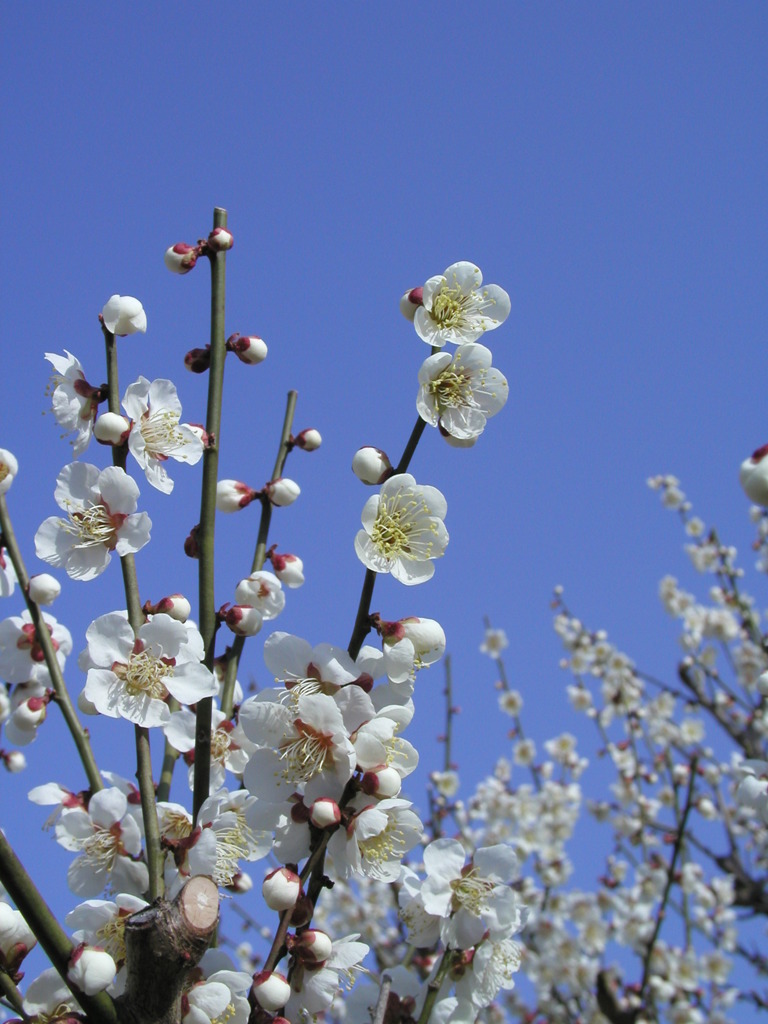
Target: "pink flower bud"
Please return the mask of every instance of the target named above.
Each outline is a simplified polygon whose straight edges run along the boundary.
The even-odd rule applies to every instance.
[[[339,824],[341,820],[341,812],[337,803],[330,798],[319,798],[312,803],[310,818],[312,824],[321,829],[325,829]]]
[[[215,252],[226,251],[232,248],[233,244],[233,236],[225,227],[215,227],[209,235],[207,241],[210,248]]]
[[[414,320],[416,311],[423,303],[423,288],[419,287],[408,290],[400,299],[400,312],[411,322]]]
[[[250,365],[255,365],[262,362],[266,357],[268,353],[268,348],[263,339],[257,336],[233,336],[228,343],[229,349],[235,353],[238,358],[243,362]]]
[[[304,962],[315,965],[320,964],[328,960],[332,952],[332,941],[326,932],[315,929],[308,929],[295,937],[294,941],[291,945],[291,951],[300,957]]]
[[[239,894],[244,894],[250,891],[253,887],[253,881],[250,875],[245,872],[239,870],[233,876],[231,882],[225,887],[230,891]]]
[[[379,628],[384,643],[390,646],[403,639],[409,639],[413,645],[419,667],[432,664],[441,658],[446,648],[446,638],[443,629],[436,620],[416,617],[409,617],[393,622],[381,622]]]
[[[401,776],[394,768],[386,767],[374,771],[366,772],[362,780],[362,791],[368,795],[375,796],[380,799],[395,798],[399,793],[402,786]]]
[[[303,572],[303,562],[298,556],[291,554],[279,554],[272,552],[269,557],[273,567],[275,574],[282,583],[289,588],[294,589],[299,587],[304,583],[305,579]]]
[[[147,328],[147,319],[146,314],[140,301],[132,296],[121,296],[116,294],[111,297],[103,308],[101,316],[105,327],[112,335],[125,336],[138,332],[145,333]]]
[[[61,591],[61,585],[57,579],[51,575],[46,573],[41,573],[31,577],[29,583],[29,597],[39,605],[50,605],[59,595]]]
[[[114,979],[117,969],[114,961],[110,954],[100,948],[81,945],[76,948],[71,955],[67,975],[68,979],[89,996],[107,988]]]
[[[208,370],[210,366],[210,344],[202,348],[195,348],[187,352],[184,358],[185,367],[191,372],[199,374]]]
[[[110,445],[120,445],[126,442],[131,429],[131,421],[120,414],[105,412],[94,423],[93,434],[100,443]]]
[[[24,731],[33,730],[45,720],[47,711],[47,700],[43,697],[31,697],[18,705],[12,714],[11,719],[17,728]]]
[[[198,252],[197,247],[181,242],[168,248],[164,255],[164,261],[167,268],[173,272],[179,274],[185,274],[194,268],[197,260]]]
[[[271,481],[265,486],[265,490],[272,504],[279,507],[284,507],[293,503],[298,497],[300,493],[300,487],[296,482],[288,478],[281,477],[275,480]]]
[[[2,753],[2,758],[6,769],[11,773],[17,773],[23,771],[26,767],[27,763],[24,755],[19,749]]]
[[[216,495],[216,506],[219,511],[225,513],[231,513],[239,511],[251,503],[257,496],[257,492],[242,482],[230,479],[218,481]]]
[[[0,448],[0,494],[6,493],[9,489],[18,471],[18,463],[15,457],[10,451]]]
[[[199,544],[198,539],[200,524],[196,524],[191,530],[184,542],[184,551],[188,558],[189,557],[195,559],[199,558]]]
[[[2,957],[4,968],[13,976],[26,955],[36,944],[37,940],[20,912],[14,909],[7,903],[0,901],[0,953]]]
[[[239,636],[254,636],[261,630],[263,622],[262,613],[254,607],[243,605],[235,605],[230,607],[224,616],[224,621],[231,631]]]
[[[322,440],[320,432],[314,428],[306,428],[297,435],[294,440],[295,445],[305,451],[312,451],[316,450],[321,446]]]
[[[291,988],[283,975],[276,972],[262,971],[255,975],[251,992],[261,1007],[270,1012],[275,1012],[286,1004],[291,993]]]
[[[356,476],[364,483],[370,485],[377,485],[382,483],[393,473],[393,468],[387,454],[380,449],[370,446],[364,446],[357,451],[352,462],[352,469]]]
[[[746,460],[742,463],[739,473],[740,482],[748,498],[755,504],[768,507],[768,444],[758,449]]]
[[[265,877],[262,887],[263,898],[270,909],[280,912],[294,907],[301,893],[301,882],[299,876],[293,871],[285,867],[281,867],[272,871]]]
[[[186,622],[191,613],[191,603],[181,594],[177,593],[163,598],[153,606],[147,602],[143,609],[146,614],[157,614],[161,613],[166,614],[175,620],[181,622]]]

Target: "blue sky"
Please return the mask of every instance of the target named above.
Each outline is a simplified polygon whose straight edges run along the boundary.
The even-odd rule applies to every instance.
[[[103,346],[96,315],[112,292],[137,295],[148,311],[149,331],[121,342],[121,388],[141,375],[174,379],[189,420],[203,419],[205,381],[182,370],[184,352],[207,341],[208,267],[178,279],[165,272],[161,257],[167,245],[207,235],[214,205],[227,207],[236,245],[228,261],[228,332],[259,333],[271,349],[259,368],[228,364],[221,472],[260,486],[271,473],[286,390],[300,391],[296,427],[317,426],[325,441],[318,453],[292,455],[287,471],[303,487],[301,500],[274,518],[273,540],[304,558],[308,583],[290,596],[279,628],[346,646],[363,575],[352,546],[367,491],[348,468],[357,446],[374,443],[397,460],[415,419],[416,374],[428,350],[397,310],[400,295],[457,260],[469,259],[511,294],[513,313],[489,343],[510,385],[510,401],[472,451],[455,451],[429,430],[411,466],[415,477],[447,495],[450,545],[430,584],[410,590],[380,579],[373,603],[388,619],[411,613],[438,618],[448,633],[459,705],[457,758],[471,780],[490,769],[489,750],[503,752],[506,724],[495,711],[491,666],[477,653],[484,615],[509,632],[508,672],[525,697],[528,732],[539,739],[573,726],[548,605],[553,585],[562,583],[571,608],[659,676],[674,672],[674,631],[656,600],[658,580],[668,571],[692,582],[678,529],[644,484],[650,473],[676,472],[700,514],[751,559],[747,503],[736,481],[739,461],[768,439],[765,403],[767,8],[759,3],[520,4],[498,1],[470,8],[454,3],[6,5],[2,61],[5,224],[1,444],[23,464],[9,503],[31,566],[34,530],[54,509],[53,481],[69,455],[46,408],[44,351],[74,351],[94,383],[103,379]],[[171,498],[141,492],[155,524],[152,543],[137,560],[143,597],[193,589],[195,574],[179,548],[195,518],[197,472],[178,466]],[[77,652],[89,620],[121,605],[117,566],[92,585],[71,584],[53,611],[72,629]],[[24,777],[3,780],[0,820],[25,822],[35,840],[41,814],[25,806],[25,789],[62,771],[42,733]],[[250,564],[257,520],[245,514],[219,523],[221,603]],[[435,668],[419,684],[412,738],[430,759],[442,679]],[[106,760],[123,729],[110,721],[94,729],[96,749]],[[248,648],[244,675],[266,682],[256,642]],[[74,693],[81,686],[73,659],[69,676]],[[104,451],[87,456],[105,466]]]

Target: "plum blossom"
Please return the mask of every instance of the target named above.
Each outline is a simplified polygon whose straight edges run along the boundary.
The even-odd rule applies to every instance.
[[[100,402],[104,400],[105,394],[101,387],[95,387],[86,380],[80,361],[65,349],[63,356],[53,353],[45,353],[45,357],[53,367],[54,371],[51,375],[48,389],[52,391],[51,400],[53,413],[59,425],[63,427],[66,433],[74,433],[73,446],[73,454],[76,458],[84,451],[90,442]]]
[[[448,534],[443,521],[447,508],[444,496],[435,487],[418,485],[411,474],[400,474],[387,479],[379,493],[368,499],[362,511],[363,530],[358,532],[355,541],[357,555],[366,567],[376,572],[389,572],[403,584],[412,585],[429,580],[434,572],[433,560],[443,555],[448,542]]]
[[[176,388],[170,380],[160,379],[150,382],[142,376],[127,388],[122,401],[124,409],[133,422],[128,440],[128,447],[151,485],[164,493],[171,493],[174,484],[163,465],[168,459],[195,464],[202,458],[204,447],[199,435],[189,425],[180,423],[181,407]]]
[[[354,874],[362,874],[370,878],[385,882],[394,882],[399,878],[403,856],[421,841],[423,826],[408,800],[397,798],[384,799],[373,804],[363,795],[355,798],[352,805],[353,813],[346,828],[340,828],[331,837],[328,848],[336,874],[341,878],[348,878]]]
[[[147,328],[147,318],[141,302],[136,298],[129,296],[121,296],[116,294],[111,296],[103,308],[101,316],[105,327],[112,335],[124,336],[138,332],[145,333]]]
[[[17,580],[15,569],[6,548],[0,545],[0,597],[7,597],[13,594]]]
[[[299,1021],[314,1019],[316,1015],[329,1008],[343,983],[350,989],[354,982],[354,970],[365,970],[360,966],[369,951],[369,946],[359,940],[359,934],[351,934],[332,943],[330,955],[322,962],[322,966],[313,968],[307,964],[297,962],[291,976],[291,994],[285,1006],[285,1014],[288,1020]]]
[[[242,773],[254,748],[239,725],[232,722],[221,711],[214,707],[212,711],[212,725],[210,783],[211,793],[223,788],[227,770],[238,776]],[[194,713],[185,707],[172,713],[164,728],[166,738],[175,749],[183,753],[189,753],[194,750],[196,739],[196,719]],[[194,773],[194,764],[191,763],[188,774],[190,789],[193,789]]]
[[[504,376],[491,366],[492,358],[490,350],[479,344],[461,345],[452,357],[444,351],[427,357],[419,372],[420,389],[417,398],[417,410],[422,419],[433,426],[439,426],[444,434],[463,440],[474,440],[483,432],[487,419],[496,414],[505,405],[508,395],[508,385]]]
[[[192,985],[182,994],[182,1024],[213,1024],[225,1021],[229,1024],[247,1024],[250,1008],[247,996],[252,980],[250,973],[235,970],[229,958],[218,947],[206,951],[198,966],[191,974]]]
[[[67,976],[72,983],[88,995],[93,995],[107,988],[114,979],[117,969],[114,961],[110,954],[99,948],[82,945],[74,950],[70,958]]]
[[[51,517],[45,520],[34,537],[37,556],[55,567],[63,567],[71,579],[90,580],[103,573],[111,559],[111,552],[116,551],[119,556],[139,551],[150,539],[151,521],[146,513],[136,513],[139,490],[137,485],[121,468],[112,466],[100,471],[97,467],[86,463],[73,463],[64,467],[58,476],[55,497],[57,503],[66,513],[67,518]]]
[[[141,852],[141,832],[139,826],[129,811],[127,797],[114,786],[100,790],[92,796],[87,809],[73,808],[62,815],[56,825],[56,839],[66,849],[80,853],[68,870],[68,885],[74,893],[86,897],[98,896],[108,884],[116,891],[138,896],[147,890],[149,878],[146,865],[138,859]]]
[[[16,457],[8,450],[0,448],[0,495],[5,494],[9,489],[14,479],[18,472],[18,463]]]
[[[124,984],[126,952],[124,933],[126,918],[149,905],[145,901],[137,896],[119,892],[113,900],[97,899],[89,899],[80,904],[66,916],[66,925],[73,930],[73,937],[76,942],[99,947],[111,955],[117,969],[117,978],[115,984],[110,987],[110,992],[115,995],[121,992]]]
[[[422,340],[434,347],[443,347],[447,342],[460,345],[475,342],[486,331],[495,329],[508,317],[511,307],[509,295],[497,285],[482,286],[482,273],[474,264],[462,261],[450,265],[442,275],[433,276],[423,285],[422,304],[415,311],[413,322],[417,333]]]
[[[42,648],[37,638],[36,630],[29,612],[25,610],[21,616],[12,616],[0,622],[0,678],[9,683],[35,682],[47,686],[51,686],[51,679]],[[43,622],[50,637],[59,667],[63,670],[66,659],[72,649],[72,637],[68,630],[49,613],[42,613]]]
[[[170,695],[186,706],[218,693],[214,674],[199,661],[200,641],[197,630],[164,614],[156,615],[135,634],[124,612],[112,612],[100,617],[90,624],[86,633],[88,648],[80,657],[80,667],[88,671],[84,694],[100,713],[113,718],[122,717],[144,727],[165,726],[171,715],[166,702]]]

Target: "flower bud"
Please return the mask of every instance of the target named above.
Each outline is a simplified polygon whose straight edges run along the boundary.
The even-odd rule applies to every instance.
[[[300,957],[304,962],[314,965],[320,964],[328,960],[332,952],[332,941],[328,934],[317,929],[309,929],[296,936],[291,946],[291,951]]]
[[[147,614],[157,614],[161,613],[166,614],[175,620],[181,622],[186,622],[191,613],[191,603],[181,594],[177,593],[163,598],[153,606],[148,601],[142,610]]]
[[[257,336],[232,336],[231,342],[228,346],[242,362],[251,365],[255,365],[262,362],[266,357],[268,353],[268,348],[263,339]]]
[[[0,955],[5,971],[13,976],[18,969],[25,956],[36,945],[37,940],[20,912],[14,909],[7,903],[0,901]]]
[[[263,1009],[273,1013],[284,1006],[291,994],[291,988],[283,975],[277,972],[262,971],[254,975],[252,990],[252,994]]]
[[[233,237],[230,231],[223,227],[217,227],[212,230],[207,239],[208,245],[214,252],[226,251],[232,248],[233,244]]]
[[[265,902],[270,909],[281,912],[294,907],[301,893],[301,882],[298,874],[286,867],[282,867],[269,872],[263,881],[262,892]]]
[[[364,793],[382,799],[394,798],[400,793],[402,782],[400,774],[391,766],[364,773],[361,787]]]
[[[256,570],[248,577],[239,582],[235,591],[235,602],[240,605],[249,605],[259,610],[263,617],[268,620],[277,617],[285,606],[285,597],[280,581],[273,573],[263,570]]]
[[[239,636],[254,636],[261,630],[263,622],[262,613],[256,608],[245,605],[234,605],[228,609],[224,616],[224,621],[231,631]]]
[[[10,451],[0,448],[0,494],[6,493],[9,489],[18,471],[18,463],[15,457]]]
[[[312,805],[310,813],[310,820],[314,826],[321,829],[325,829],[339,824],[341,820],[341,812],[337,803],[330,798],[318,798]]]
[[[198,252],[197,247],[181,242],[168,248],[164,255],[164,261],[167,268],[171,271],[178,274],[185,274],[194,268],[197,260]]]
[[[10,719],[19,730],[34,730],[45,720],[47,711],[47,698],[34,696],[29,698],[18,705],[12,714]]]
[[[186,556],[195,559],[199,558],[199,534],[200,524],[196,524],[185,539],[183,548]]]
[[[147,328],[147,318],[141,302],[136,297],[116,295],[111,296],[103,308],[101,316],[105,327],[112,335],[125,336],[138,332],[145,333]]]
[[[290,922],[291,926],[298,928],[303,927],[311,921],[314,913],[314,905],[312,899],[306,894],[302,894],[299,898],[291,914]]]
[[[419,287],[408,290],[400,299],[400,311],[409,321],[413,322],[416,311],[423,303],[423,288]]]
[[[272,504],[279,507],[284,507],[293,503],[298,497],[300,493],[300,487],[296,482],[288,478],[281,477],[266,484],[265,490]]]
[[[93,429],[94,436],[100,443],[110,445],[120,445],[126,442],[131,429],[131,421],[122,415],[110,412],[105,412],[95,421]]]
[[[415,654],[417,658],[417,667],[431,665],[442,657],[446,647],[446,638],[443,629],[436,620],[414,617],[409,617],[393,622],[381,622],[379,627],[383,641],[386,645],[391,646],[403,639],[409,639],[413,645]]]
[[[110,954],[100,948],[80,945],[71,953],[67,978],[88,995],[92,995],[107,988],[114,979],[117,969],[114,961]]]
[[[357,451],[352,462],[352,469],[359,480],[368,485],[377,485],[382,483],[393,473],[393,468],[387,454],[380,449],[370,446],[364,446]]]
[[[739,473],[740,482],[749,499],[756,504],[768,507],[768,444],[759,448],[746,460],[742,463]]]
[[[315,451],[321,446],[322,440],[320,432],[314,428],[304,428],[294,439],[295,445],[305,451]]]
[[[2,754],[2,758],[6,769],[11,773],[17,773],[25,770],[27,763],[24,754],[17,749],[12,751],[8,751]]]
[[[185,367],[191,372],[199,374],[209,370],[211,357],[209,344],[203,348],[194,348],[186,353],[184,360]]]
[[[218,481],[216,495],[216,506],[219,511],[225,513],[237,512],[251,503],[257,496],[257,492],[242,482],[230,479]]]
[[[31,577],[29,581],[29,588],[28,592],[31,599],[39,605],[50,605],[59,595],[61,591],[61,585],[57,579],[51,575],[46,573],[41,573]]]
[[[231,880],[226,887],[229,891],[239,894],[244,894],[250,891],[253,887],[253,881],[250,875],[245,872],[238,870],[233,876]]]
[[[291,554],[278,554],[273,552],[269,555],[276,577],[286,586],[292,589],[300,587],[305,581],[303,570],[303,562],[298,556]]]

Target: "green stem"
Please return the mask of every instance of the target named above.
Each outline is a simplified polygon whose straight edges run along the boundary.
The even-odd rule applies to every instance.
[[[17,857],[4,834],[0,830],[0,880],[18,909],[33,932],[50,961],[82,1007],[91,1024],[116,1024],[117,1017],[112,999],[104,992],[89,997],[78,990],[67,978],[70,957],[74,947]]]
[[[164,858],[160,843],[160,834],[152,769],[149,735],[147,728],[135,725],[135,736],[137,759],[136,775],[140,792],[151,900],[163,895],[164,890],[163,869]],[[130,553],[120,557],[128,620],[137,637],[145,619],[142,609],[134,556]],[[119,380],[116,337],[102,325],[106,348],[108,400],[109,411],[120,415]],[[125,471],[127,459],[127,445],[112,446],[113,465]]]
[[[445,949],[439,967],[434,977],[429,983],[427,987],[427,994],[417,1024],[427,1024],[430,1018],[431,1014],[442,984],[452,965],[454,958],[454,951]]]
[[[221,704],[222,711],[228,719],[232,716],[234,691],[237,674],[246,638],[237,636],[228,650]],[[287,456],[292,447],[291,441],[293,422],[298,392],[290,390],[287,396],[286,408],[277,455],[271,479],[276,480],[282,475]],[[265,497],[261,502],[261,514],[256,546],[252,563],[251,572],[261,571],[265,562],[273,505]]]
[[[209,381],[206,420],[206,430],[209,440],[203,456],[200,521],[198,531],[199,627],[205,647],[205,664],[212,670],[217,626],[214,579],[214,538],[224,370],[226,351],[225,325],[226,253],[208,251],[211,269],[211,312]],[[197,703],[194,772],[193,808],[195,820],[210,790],[210,757],[212,710],[212,698],[205,698]],[[218,207],[214,209],[213,227],[227,227],[227,211]]]
[[[29,1017],[24,1010],[22,997],[13,981],[3,968],[0,967],[0,994],[5,999],[8,1004],[23,1020],[28,1021]]]
[[[75,744],[92,792],[99,790],[104,786],[90,744],[88,732],[81,724],[70,698],[49,632],[45,625],[43,615],[38,605],[29,596],[29,579],[13,529],[4,493],[0,497],[0,531],[26,602],[31,619],[36,631],[36,639],[41,646],[55,695],[55,702],[60,709]]]

